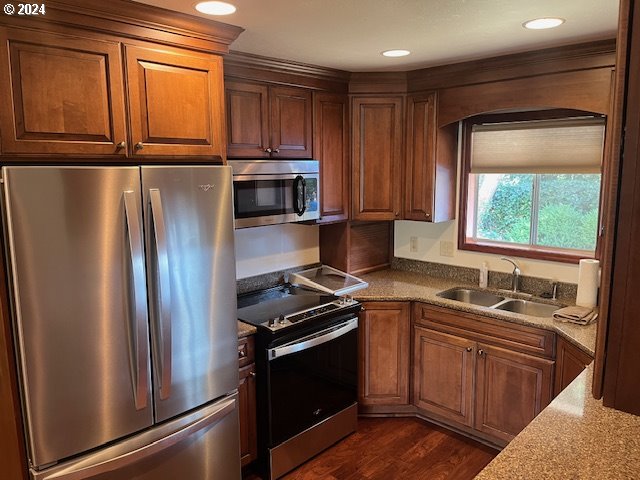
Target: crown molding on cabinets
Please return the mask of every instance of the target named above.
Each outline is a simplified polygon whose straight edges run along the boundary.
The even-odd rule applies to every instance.
[[[412,92],[508,80],[533,76],[564,72],[608,67],[613,68],[615,64],[616,39],[599,41],[538,50],[447,65],[415,70],[407,72],[408,91]]]
[[[245,30],[243,28],[126,0],[110,0],[106,2],[99,0],[52,0],[46,2],[46,16],[39,17],[35,16],[27,18],[4,15],[0,17],[0,24],[40,29],[46,24],[48,30],[60,29],[63,33],[65,28],[82,28],[96,32],[158,43],[211,53],[228,53],[230,44]]]
[[[256,80],[290,86],[304,87],[315,90],[326,90],[336,93],[346,93],[350,77],[349,72],[287,60],[279,59],[235,51],[231,51],[224,59],[225,76],[237,79]]]
[[[356,72],[351,74],[349,84],[349,93],[361,95],[364,94],[390,94],[395,93],[402,94],[407,92],[407,74],[411,72]]]

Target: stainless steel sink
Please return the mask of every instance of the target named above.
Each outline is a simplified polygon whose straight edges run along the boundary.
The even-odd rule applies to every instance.
[[[488,307],[492,306],[504,300],[506,298],[487,292],[463,288],[456,288],[444,291],[437,294],[439,297],[471,304]]]
[[[487,307],[498,310],[539,317],[551,317],[556,310],[563,307],[556,305],[542,303],[529,300],[515,299],[497,295],[488,292],[466,288],[453,288],[438,293],[437,296],[448,299],[470,304]]]
[[[494,307],[496,309],[522,314],[540,317],[551,317],[554,312],[561,307],[553,305],[518,299],[510,299]]]

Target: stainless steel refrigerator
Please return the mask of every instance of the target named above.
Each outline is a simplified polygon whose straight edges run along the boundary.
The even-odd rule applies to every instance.
[[[2,168],[4,227],[12,293],[12,303],[30,471],[34,480],[176,480],[239,480],[240,465],[237,399],[238,370],[234,240],[233,233],[231,168],[207,166],[78,167],[15,166]]]

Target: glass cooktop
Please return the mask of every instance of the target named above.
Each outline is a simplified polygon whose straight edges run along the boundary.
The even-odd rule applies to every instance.
[[[331,295],[287,284],[270,289],[244,295],[238,298],[238,320],[260,327],[267,327],[271,332],[292,326],[298,322],[329,314],[334,311],[357,305],[352,299],[344,299]]]

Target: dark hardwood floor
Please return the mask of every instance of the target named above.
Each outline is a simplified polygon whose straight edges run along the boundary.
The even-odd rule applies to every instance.
[[[377,480],[405,479],[444,480],[470,480],[494,458],[498,452],[491,448],[445,429],[415,418],[360,418],[358,425],[358,431],[312,459],[284,477],[283,480],[354,480],[358,479]],[[257,475],[248,475],[245,480],[259,480]]]

